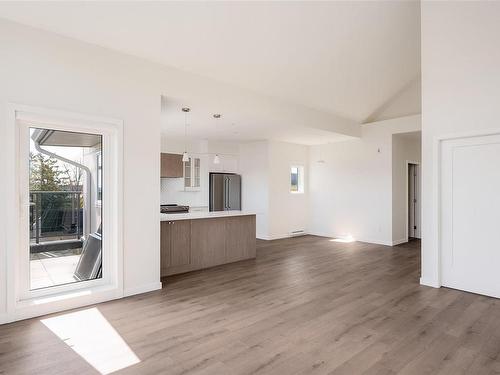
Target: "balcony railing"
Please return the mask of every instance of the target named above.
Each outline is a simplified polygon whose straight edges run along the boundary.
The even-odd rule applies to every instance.
[[[74,243],[74,246],[82,246],[77,244],[79,243],[83,234],[83,191],[30,191],[30,240],[32,252],[36,252],[37,245],[43,243],[46,245],[51,242],[67,240],[68,244]],[[76,248],[72,246],[69,248]]]

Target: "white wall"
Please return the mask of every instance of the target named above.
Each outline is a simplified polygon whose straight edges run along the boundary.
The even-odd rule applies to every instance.
[[[158,175],[159,165],[160,135],[159,119],[160,89],[155,82],[155,72],[151,65],[139,60],[72,40],[6,22],[0,21],[0,48],[2,52],[0,75],[0,100],[2,112],[8,102],[72,111],[92,115],[100,115],[124,120],[124,200],[123,204],[124,222],[124,288],[130,292],[159,284],[159,229],[158,220],[159,190]],[[1,115],[2,127],[7,125],[3,114]],[[2,137],[3,142],[14,142]],[[5,176],[10,179],[15,176]],[[13,199],[8,196],[2,198]]]
[[[268,240],[289,237],[292,231],[301,230],[307,231],[308,193],[307,179],[308,169],[308,146],[274,141],[260,141],[240,144],[240,168],[242,176],[242,209],[257,212],[257,237]],[[305,180],[306,186],[303,194],[290,194],[290,169],[292,165],[304,166]]]
[[[269,153],[267,140],[266,141],[243,143],[239,147],[240,159],[239,165],[242,176],[242,209],[256,213],[256,237],[262,239],[268,239],[269,233]]]
[[[126,295],[159,288],[159,186],[160,118],[160,79],[162,72],[156,65],[104,49],[0,20],[0,48],[2,55],[0,62],[0,146],[2,161],[8,156],[2,153],[13,152],[14,139],[7,137],[6,106],[8,102],[120,119],[124,121],[123,227],[124,275],[124,287]],[[15,207],[12,203],[16,196],[14,166],[2,164],[3,169],[0,196],[0,208],[3,213],[0,218],[0,287],[0,316],[6,311],[6,244],[5,221]]]
[[[421,118],[417,115],[362,125],[362,138],[324,145],[310,147],[309,166],[309,232],[313,234],[335,237],[351,236],[358,240],[389,245],[393,244],[392,231],[392,134],[419,131]],[[326,163],[317,163],[323,159]]]
[[[438,248],[437,195],[438,183],[436,167],[438,156],[435,152],[434,141],[436,137],[489,130],[500,130],[499,114],[500,90],[500,20],[500,2],[432,2],[424,1],[422,5],[422,88],[423,100],[422,104],[423,182],[422,275],[421,282],[428,285],[439,286],[440,282],[438,275],[439,265]]]
[[[291,232],[302,230],[307,233],[308,209],[308,147],[306,146],[283,142],[269,141],[269,239],[289,237]],[[292,165],[297,166],[302,166],[304,169],[304,193],[290,193],[290,169]]]
[[[407,204],[408,200],[407,183],[407,161],[421,162],[421,140],[419,135],[415,137],[411,132],[412,136],[408,136],[408,134],[395,134],[392,138],[392,230],[392,236],[393,244],[404,243],[407,238]],[[418,191],[421,191],[419,186]]]

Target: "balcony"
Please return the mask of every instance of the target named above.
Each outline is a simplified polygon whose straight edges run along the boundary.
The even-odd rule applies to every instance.
[[[83,191],[30,191],[30,261],[31,289],[37,289],[79,281],[75,276],[75,271],[80,259],[84,245],[83,222]]]

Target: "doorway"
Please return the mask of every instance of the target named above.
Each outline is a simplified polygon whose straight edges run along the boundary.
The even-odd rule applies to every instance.
[[[121,120],[97,117],[62,111],[13,104],[8,106],[8,136],[14,138],[14,146],[6,153],[8,164],[14,165],[15,177],[7,187],[14,197],[10,206],[9,218],[6,222],[6,233],[12,233],[8,238],[6,286],[7,294],[7,311],[5,322],[81,306],[123,296],[122,247],[122,144],[123,124]]]
[[[407,241],[414,239],[421,239],[421,229],[420,188],[420,165],[416,162],[407,162],[407,228]]]
[[[102,156],[103,150],[102,135],[88,133],[58,130],[49,128],[31,127],[26,135],[29,139],[30,147],[28,158],[29,172],[29,197],[24,198],[29,202],[29,219],[28,223],[29,241],[29,289],[34,290],[102,278],[102,237],[104,236],[101,223],[102,211]]]

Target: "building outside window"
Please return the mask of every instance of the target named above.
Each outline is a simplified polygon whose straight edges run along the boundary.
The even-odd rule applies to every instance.
[[[290,171],[290,192],[293,193],[303,193],[304,191],[304,168],[301,166],[291,166]]]

